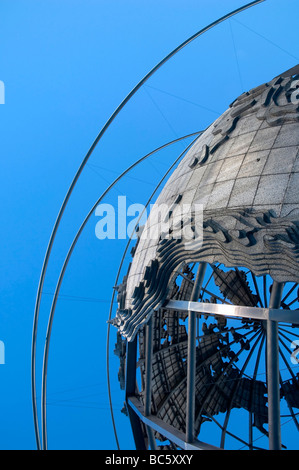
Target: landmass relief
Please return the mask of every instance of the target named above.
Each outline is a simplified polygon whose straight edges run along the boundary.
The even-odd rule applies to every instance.
[[[150,454],[144,454],[144,457],[136,456],[121,456],[113,454],[105,458],[105,465],[129,465],[134,468],[138,466],[138,464],[146,463],[151,465],[155,465],[159,464],[164,465],[172,465],[176,464],[181,465],[190,465],[193,455],[181,454],[154,454],[148,453]]]

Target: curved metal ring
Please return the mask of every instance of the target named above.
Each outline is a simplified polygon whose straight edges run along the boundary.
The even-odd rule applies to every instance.
[[[32,338],[31,367],[31,378],[32,400],[34,424],[37,447],[39,450],[41,448],[40,437],[37,413],[36,392],[36,345],[38,322],[42,291],[50,255],[54,241],[60,222],[69,199],[76,184],[86,164],[98,143],[106,131],[125,105],[151,76],[171,58],[187,45],[205,32],[229,18],[249,8],[265,1],[266,0],[256,0],[227,14],[199,31],[183,42],[163,59],[152,69],[145,75],[120,104],[108,120],[99,133],[83,160],[68,190],[59,212],[53,228],[44,259],[39,282],[35,306],[33,325]]]

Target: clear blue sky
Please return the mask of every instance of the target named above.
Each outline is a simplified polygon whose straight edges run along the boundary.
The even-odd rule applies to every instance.
[[[186,38],[221,16],[245,3],[239,0],[147,0],[0,0],[0,79],[5,83],[5,104],[0,106],[0,156],[1,226],[0,241],[1,291],[0,338],[5,344],[5,365],[0,365],[0,449],[35,449],[35,442],[32,414],[30,376],[31,337],[35,299],[44,255],[53,225],[64,197],[81,161],[101,128],[124,97],[151,68]],[[239,94],[270,79],[298,62],[298,23],[299,5],[297,0],[267,0],[260,5],[219,26],[184,49],[151,79],[122,112],[93,154],[74,192],[58,233],[45,283],[39,327],[37,374],[39,392],[42,355],[46,323],[58,274],[69,245],[86,214],[109,183],[132,162],[156,147],[179,136],[203,129],[217,118]],[[99,241],[95,236],[96,216],[87,226],[74,253],[63,283],[54,321],[49,363],[48,386],[48,427],[49,449],[116,449],[108,405],[106,378],[106,323],[112,290],[125,241]],[[115,204],[119,194],[127,195],[128,201],[143,203],[169,164],[183,148],[181,143],[146,163],[120,184],[106,201]],[[119,412],[123,403],[117,380],[118,360],[113,357],[114,335],[110,350],[113,399],[121,449],[133,448],[128,419]]]

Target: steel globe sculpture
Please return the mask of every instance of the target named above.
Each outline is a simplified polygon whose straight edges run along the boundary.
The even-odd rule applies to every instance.
[[[137,449],[161,449],[261,448],[280,449],[287,446],[282,434],[282,416],[291,421],[298,433],[299,377],[294,368],[297,363],[296,348],[299,326],[299,220],[299,117],[298,94],[299,65],[266,83],[242,94],[229,107],[195,142],[165,185],[139,237],[127,275],[118,287],[118,311],[111,323],[118,328],[116,353],[122,358],[119,376],[126,393],[126,404]],[[187,206],[191,209],[186,213],[180,209]],[[164,231],[166,221],[170,231]],[[217,434],[218,444],[213,441]]]
[[[111,395],[109,369],[109,348],[110,328],[113,324],[117,329],[117,342],[115,352],[120,358],[119,379],[125,394],[125,411],[129,417],[137,449],[182,449],[261,448],[280,449],[287,445],[281,432],[284,419],[292,423],[294,432],[298,432],[299,378],[296,372],[299,338],[299,283],[298,264],[299,232],[298,155],[299,136],[298,127],[299,111],[298,100],[299,66],[295,67],[266,83],[243,94],[232,103],[227,111],[204,132],[196,132],[168,142],[134,162],[109,185],[90,209],[70,245],[59,274],[49,314],[44,346],[41,380],[41,427],[38,418],[36,375],[37,338],[42,294],[50,257],[61,221],[74,189],[93,152],[123,108],[155,73],[187,45],[224,21],[264,1],[255,0],[216,20],[187,39],[166,56],[144,76],[117,107],[100,131],[82,161],[68,189],[53,227],[42,266],[34,310],[31,358],[31,379],[33,418],[37,449],[47,449],[47,370],[53,321],[61,286],[72,254],[83,231],[98,205],[118,182],[134,168],[159,150],[190,137],[197,137],[172,164],[154,191],[148,203],[177,163],[181,162],[166,184],[154,206],[144,227],[138,230],[138,241],[132,252],[134,258],[121,284],[119,279],[129,241],[120,264],[111,301],[107,332],[107,380],[112,420],[118,447]],[[118,309],[112,319],[114,293],[117,292]]]

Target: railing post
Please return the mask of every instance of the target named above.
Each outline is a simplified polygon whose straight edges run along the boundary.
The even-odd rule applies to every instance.
[[[195,437],[194,432],[195,406],[195,385],[196,363],[196,324],[197,314],[193,311],[189,311],[188,316],[188,348],[187,371],[187,389],[186,412],[186,440],[188,443],[192,443]],[[190,301],[198,301],[199,296],[207,266],[207,263],[204,262],[199,264],[199,266],[193,288],[193,289]]]
[[[151,416],[151,410],[152,388],[152,366],[153,344],[153,322],[151,317],[147,324],[145,328],[146,335],[145,352],[146,350],[145,359],[145,394],[144,413],[146,417]],[[150,426],[146,426],[151,450],[155,450],[157,446],[155,441],[154,432]]]
[[[268,402],[268,418],[269,440],[269,450],[281,450],[280,409],[280,384],[279,361],[278,323],[267,319],[267,380]],[[269,308],[279,308],[280,306],[284,283],[273,282],[269,306]]]

